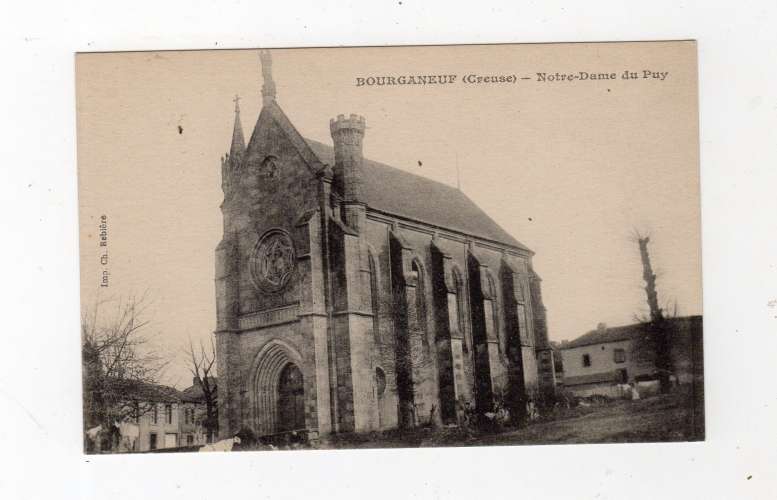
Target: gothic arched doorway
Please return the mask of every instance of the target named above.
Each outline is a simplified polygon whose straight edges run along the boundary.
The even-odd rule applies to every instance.
[[[303,365],[301,355],[291,344],[279,339],[272,339],[258,352],[249,371],[250,375],[246,381],[245,393],[249,400],[248,405],[249,412],[244,418],[250,419],[244,423],[253,429],[257,436],[264,436],[280,432],[306,428],[305,414]]]
[[[289,363],[281,371],[278,383],[278,415],[277,419],[279,432],[287,431],[303,429],[305,426],[303,377],[301,372],[295,364]]]

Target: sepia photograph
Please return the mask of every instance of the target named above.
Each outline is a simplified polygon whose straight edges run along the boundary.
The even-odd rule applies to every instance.
[[[78,53],[75,63],[80,260],[83,450],[90,454],[631,443],[705,441],[705,427],[697,42],[682,41],[257,49]]]

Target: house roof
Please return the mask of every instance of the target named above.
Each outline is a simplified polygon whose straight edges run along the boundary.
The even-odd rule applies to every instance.
[[[105,380],[104,384],[117,394],[121,394],[127,398],[132,399],[149,402],[175,402],[181,400],[183,394],[175,388],[159,384],[153,384],[140,381],[124,379],[109,378]]]
[[[528,251],[529,249],[514,238],[502,228],[460,190],[436,181],[375,161],[364,158],[363,163],[363,182],[361,196],[369,208],[382,212],[425,223],[442,228],[446,228]],[[314,140],[305,139],[306,143],[322,163],[334,165],[334,149],[330,146]]]
[[[205,402],[205,396],[203,391],[200,385],[194,382],[193,385],[187,388],[182,390],[182,400],[185,402]],[[217,377],[209,377],[211,383],[215,388],[217,385]]]
[[[609,343],[633,339],[643,335],[649,334],[648,323],[636,323],[623,326],[598,328],[587,333],[563,345],[561,349],[566,349],[597,344]],[[670,318],[666,320],[677,330],[688,326],[691,322],[701,321],[701,316],[690,316],[686,317]]]

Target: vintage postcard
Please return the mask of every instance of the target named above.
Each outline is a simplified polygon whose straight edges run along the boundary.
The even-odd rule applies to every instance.
[[[590,443],[704,440],[704,414],[697,71],[697,49],[694,41],[379,47],[84,53],[76,55],[82,316],[83,426],[85,452],[97,453]]]

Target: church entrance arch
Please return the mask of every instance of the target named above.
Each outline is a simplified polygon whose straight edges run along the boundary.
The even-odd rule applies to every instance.
[[[302,370],[302,359],[297,350],[287,343],[277,338],[268,342],[256,356],[250,372],[250,386],[247,391],[251,400],[252,426],[258,436],[274,434],[280,432],[304,429],[306,425],[304,407],[304,378]]]
[[[304,410],[304,401],[303,378],[302,373],[296,365],[292,363],[288,363],[281,371],[278,387],[278,431],[288,431],[304,429],[305,425]]]

